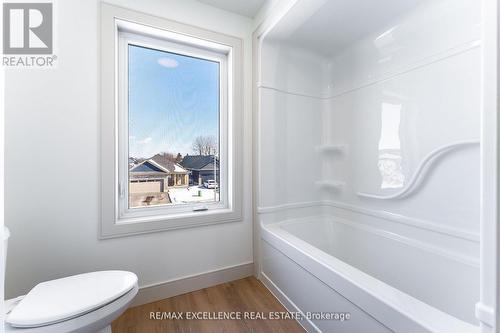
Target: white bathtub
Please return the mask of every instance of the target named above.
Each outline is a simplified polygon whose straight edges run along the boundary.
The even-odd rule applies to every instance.
[[[413,246],[402,238],[395,238],[379,230],[347,221],[319,216],[261,225],[262,249],[261,279],[290,311],[311,312],[348,312],[352,316],[346,321],[324,320],[300,320],[301,324],[310,332],[426,332],[480,332],[474,317],[474,305],[477,300],[478,291],[470,287],[478,285],[470,282],[478,278],[477,267]]]

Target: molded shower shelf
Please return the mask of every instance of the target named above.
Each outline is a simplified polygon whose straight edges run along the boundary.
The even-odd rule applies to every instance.
[[[322,153],[345,153],[347,149],[347,145],[343,144],[333,144],[329,145],[324,145],[316,146],[315,149],[317,152]]]
[[[333,189],[340,189],[344,187],[345,186],[345,182],[332,180],[323,180],[321,181],[317,181],[316,180],[315,185],[322,188]]]

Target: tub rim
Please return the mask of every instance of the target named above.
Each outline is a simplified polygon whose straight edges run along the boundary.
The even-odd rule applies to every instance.
[[[391,326],[391,319],[377,314],[376,302],[380,302],[385,306],[396,312],[406,319],[431,332],[476,333],[480,332],[480,327],[462,320],[432,306],[394,287],[327,253],[287,231],[282,227],[287,225],[303,223],[307,220],[318,218],[332,218],[336,223],[336,217],[318,215],[309,217],[294,218],[276,222],[264,222],[260,217],[259,222],[262,231],[261,238],[274,248],[283,254],[350,301],[357,307],[391,329],[397,329]],[[340,288],[337,284],[335,288],[329,280],[308,267],[307,260],[315,267],[322,266],[339,278],[344,280],[351,288]],[[353,286],[370,298],[365,302],[356,299],[355,290],[351,290]],[[289,252],[291,248],[300,254],[296,255]]]

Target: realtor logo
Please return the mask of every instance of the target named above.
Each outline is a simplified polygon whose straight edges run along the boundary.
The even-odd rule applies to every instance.
[[[3,54],[52,54],[53,50],[53,7],[52,3],[3,3]]]
[[[54,22],[53,3],[44,0],[44,2],[30,3],[24,3],[12,2],[3,4],[3,51],[2,66],[7,67],[30,68],[54,68],[56,63],[57,57],[54,53]]]

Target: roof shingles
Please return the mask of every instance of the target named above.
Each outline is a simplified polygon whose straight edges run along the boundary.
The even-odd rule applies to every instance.
[[[200,170],[204,168],[207,164],[212,163],[214,159],[214,155],[186,155],[180,163],[184,168],[192,170]],[[218,160],[216,157],[217,163],[218,165]]]
[[[169,159],[167,155],[161,154],[157,154],[152,157],[146,160],[141,163],[131,167],[130,173],[156,173],[154,174],[162,173],[173,174],[171,173],[183,174],[187,173],[187,170],[178,164]]]

